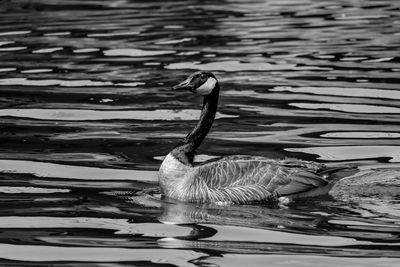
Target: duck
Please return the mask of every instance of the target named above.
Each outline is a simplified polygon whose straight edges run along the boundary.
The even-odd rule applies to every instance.
[[[315,162],[289,158],[283,159],[275,159],[259,156],[238,155],[228,156],[198,164],[194,163],[195,152],[207,135],[213,123],[217,111],[220,89],[219,83],[216,77],[212,72],[198,71],[189,76],[182,82],[171,88],[175,91],[188,91],[203,97],[203,104],[199,120],[193,129],[164,159],[159,169],[158,175],[160,194],[166,198],[183,202],[202,203],[235,204],[270,203],[284,197],[292,198],[299,197],[315,196],[327,193],[332,186],[327,177],[327,171],[324,164]]]

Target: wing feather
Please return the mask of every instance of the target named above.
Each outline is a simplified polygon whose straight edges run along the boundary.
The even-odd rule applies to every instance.
[[[268,200],[273,197],[291,195],[300,193],[320,187],[325,186],[328,182],[315,173],[320,167],[320,165],[305,161],[285,160],[278,161],[261,157],[239,156],[231,156],[215,161],[196,166],[193,179],[202,181],[193,181],[196,186],[205,187],[198,191],[202,196],[195,197],[195,199],[207,198],[214,202],[234,202],[239,203]]]
[[[290,176],[291,181],[287,184],[276,189],[279,196],[283,196],[301,193],[317,188],[323,187],[327,185],[329,182],[316,174],[310,171],[302,170]]]

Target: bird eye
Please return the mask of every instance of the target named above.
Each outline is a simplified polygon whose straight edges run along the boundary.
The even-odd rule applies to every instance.
[[[206,75],[205,74],[201,74],[200,78],[202,79],[200,80],[205,80],[206,79]]]

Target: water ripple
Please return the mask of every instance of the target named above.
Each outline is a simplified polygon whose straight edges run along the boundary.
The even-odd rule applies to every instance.
[[[80,266],[231,266],[292,265],[309,266],[392,266],[399,265],[399,168],[400,59],[399,55],[400,7],[398,1],[379,0],[345,1],[310,0],[160,1],[93,0],[89,1],[17,0],[1,2],[0,12],[0,265],[13,266],[29,265]],[[247,154],[278,158],[295,158],[320,161],[330,168],[357,167],[359,172],[336,182],[328,196],[267,205],[223,206],[182,203],[162,198],[152,187],[157,185],[157,170],[163,157],[191,130],[199,116],[202,100],[189,92],[174,93],[169,88],[195,70],[213,71],[219,80],[221,88],[219,112],[208,137],[199,148],[199,162],[230,154]]]
[[[38,177],[49,177],[70,179],[91,180],[128,180],[154,182],[157,180],[157,173],[153,171],[134,170],[114,169],[101,168],[67,165],[32,161],[12,160],[0,160],[0,172],[5,173],[27,173],[32,174]]]
[[[372,105],[354,104],[338,104],[332,103],[328,104],[308,103],[291,103],[288,105],[292,106],[305,109],[327,109],[337,111],[357,113],[367,113],[371,114],[375,113],[390,114],[400,114],[400,108],[393,107],[377,106]]]
[[[175,51],[153,51],[137,49],[131,49],[126,48],[124,49],[112,49],[103,51],[104,55],[107,56],[121,56],[136,57],[155,56],[169,54],[175,53]]]
[[[285,91],[297,93],[305,93],[321,95],[330,95],[346,97],[359,97],[380,98],[393,99],[400,100],[400,91],[394,90],[373,89],[365,88],[351,88],[329,87],[276,87],[269,90],[275,92],[285,92]]]
[[[295,152],[299,152],[315,154],[319,155],[319,159],[324,160],[333,161],[342,160],[363,159],[385,157],[390,158],[390,162],[400,162],[400,146],[336,146],[334,147],[320,147],[298,148],[288,148],[284,150]]]
[[[166,109],[152,110],[125,110],[121,111],[113,110],[95,110],[73,109],[0,109],[0,117],[10,116],[46,120],[56,120],[79,121],[106,120],[122,120],[126,119],[135,120],[195,120],[199,118],[200,114],[200,110],[170,110]],[[237,116],[218,113],[216,116],[217,119],[222,118],[232,118]]]

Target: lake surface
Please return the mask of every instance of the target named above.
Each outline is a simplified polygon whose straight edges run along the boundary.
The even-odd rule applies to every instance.
[[[400,45],[400,1],[314,1],[308,0],[234,1],[102,1],[14,0],[0,3],[0,266],[91,266],[95,267],[158,266],[400,266]],[[213,71],[221,84],[221,106],[211,132],[199,150],[199,161],[212,157],[236,154],[258,155],[276,158],[291,157],[322,162],[331,167],[356,166],[360,171],[346,180],[339,181],[328,196],[270,206],[207,206],[167,202],[157,195],[135,197],[130,193],[157,186],[157,171],[162,159],[194,125],[199,115],[202,100],[189,93],[171,92],[170,88],[195,70]]]

